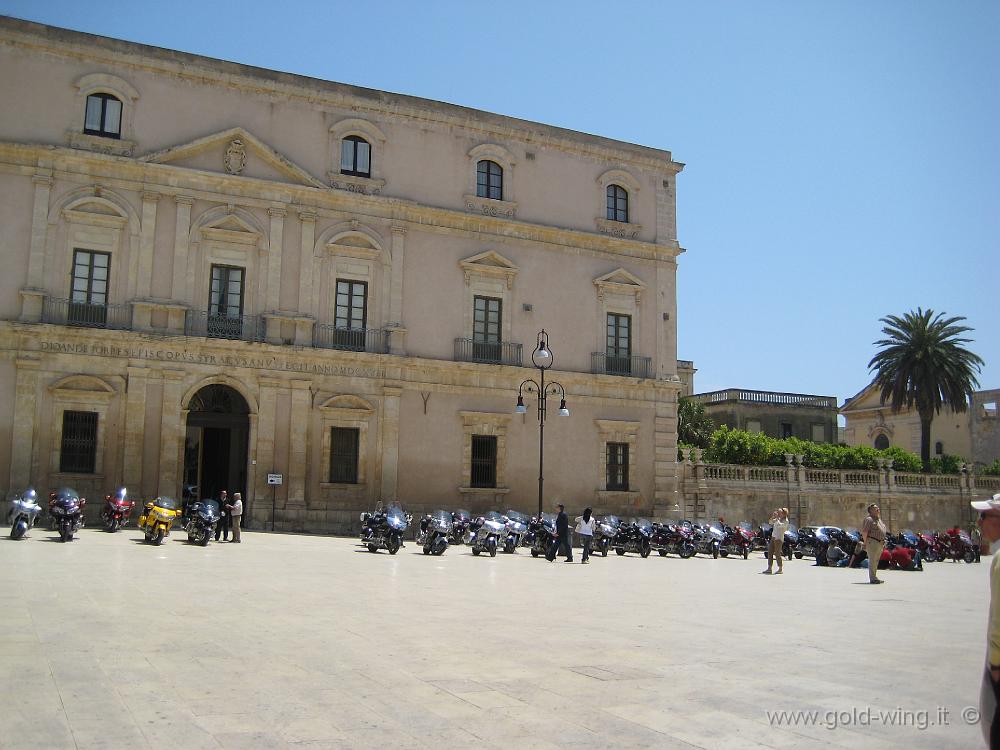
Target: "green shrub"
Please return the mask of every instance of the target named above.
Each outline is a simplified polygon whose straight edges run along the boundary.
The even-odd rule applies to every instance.
[[[956,474],[960,473],[960,467],[965,461],[962,457],[947,454],[937,457],[931,458],[931,472],[935,474]]]
[[[780,466],[785,465],[785,454],[802,454],[804,466],[815,468],[871,470],[878,468],[878,458],[893,459],[893,469],[904,472],[921,471],[920,457],[894,446],[882,452],[866,446],[852,446],[816,443],[795,438],[780,439],[769,437],[761,433],[751,433],[722,426],[712,434],[704,456],[705,462],[750,465],[765,465]]]
[[[981,472],[983,475],[996,476],[1000,476],[1000,458],[995,459],[993,463],[983,468]]]

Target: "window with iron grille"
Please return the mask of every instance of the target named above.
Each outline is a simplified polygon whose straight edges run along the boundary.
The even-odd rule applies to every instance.
[[[342,140],[341,159],[341,174],[359,176],[367,178],[371,176],[371,148],[369,143],[361,137],[355,136],[348,136]]]
[[[496,476],[497,440],[496,436],[472,435],[471,487],[496,488]]]
[[[503,188],[503,170],[501,166],[495,162],[488,160],[480,160],[477,165],[477,196],[479,197],[497,200],[502,200]]]
[[[621,222],[628,222],[628,194],[626,190],[619,185],[614,184],[607,186],[607,210],[606,219]]]
[[[122,102],[117,98],[109,94],[103,93],[98,93],[87,96],[86,107],[84,133],[104,137],[119,139],[121,131]]]
[[[68,323],[83,325],[103,325],[106,321],[110,263],[110,253],[75,249],[71,279],[70,301],[68,311]]]
[[[332,427],[331,432],[330,469],[330,483],[357,484],[358,480],[359,428],[344,428]]]
[[[98,412],[64,411],[60,453],[60,473],[94,473],[96,461]]]
[[[631,371],[631,316],[626,314],[607,313],[606,365],[606,372],[610,374],[628,375]]]
[[[610,491],[629,491],[629,443],[607,443],[607,478],[606,489]]]

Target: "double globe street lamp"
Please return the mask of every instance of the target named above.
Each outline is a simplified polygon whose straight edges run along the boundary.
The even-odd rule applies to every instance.
[[[546,385],[545,372],[553,366],[553,355],[548,343],[548,335],[543,328],[538,335],[536,346],[531,355],[532,364],[540,371],[539,381],[529,378],[520,383],[515,413],[524,414],[528,411],[524,403],[524,394],[537,393],[537,417],[539,424],[539,464],[538,487],[538,517],[540,520],[543,510],[544,430],[548,395],[559,396],[561,400],[558,412],[559,416],[569,417],[569,410],[566,404],[566,392],[563,386],[555,380]]]

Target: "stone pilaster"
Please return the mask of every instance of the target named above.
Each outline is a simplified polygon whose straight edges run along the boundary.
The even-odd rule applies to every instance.
[[[191,212],[194,199],[188,196],[177,195],[175,199],[177,206],[175,225],[174,250],[172,276],[172,290],[171,295],[174,300],[184,301],[193,290],[188,290],[186,281],[190,244]]]
[[[38,359],[22,357],[16,359],[16,374],[10,473],[11,490],[22,490],[31,482],[37,401],[38,370],[40,363]]]
[[[402,322],[404,262],[406,227],[401,225],[393,225],[391,229],[392,233],[392,251],[390,275],[390,290],[389,321],[387,327],[389,331],[389,348],[391,355],[406,356],[405,343],[405,328]]]
[[[21,294],[22,301],[21,320],[29,322],[37,322],[41,320],[44,297],[44,273],[50,193],[53,181],[50,170],[43,170],[31,177],[34,185],[34,198],[28,262],[27,287]]]
[[[307,464],[308,432],[311,392],[311,380],[292,380],[291,385],[291,396],[288,467],[288,490],[286,508],[304,508]]]
[[[272,488],[267,485],[267,474],[276,471],[274,444],[277,390],[282,381],[261,377],[259,381],[259,408],[256,435],[256,459],[257,463],[255,495],[261,499],[254,519],[262,522],[266,519],[269,527],[271,508]]]
[[[657,288],[655,297],[656,301],[656,378],[661,379],[672,379],[677,374],[677,346],[676,263],[672,260],[662,260],[657,264],[656,277]]]
[[[315,314],[312,308],[314,266],[313,259],[317,215],[314,211],[302,210],[298,213],[301,223],[301,236],[299,260],[300,267],[299,280],[298,313],[306,315],[311,315]]]
[[[180,498],[180,464],[183,453],[183,445],[185,434],[185,426],[182,419],[183,372],[176,370],[164,370],[163,375],[164,379],[163,388],[161,421],[158,493]]]
[[[276,311],[280,309],[281,268],[283,249],[283,235],[284,219],[287,213],[284,208],[272,207],[267,210],[270,217],[269,237],[267,263],[267,286],[263,309],[267,311]]]
[[[153,257],[154,253],[155,229],[157,208],[160,195],[152,191],[143,191],[142,196],[142,207],[138,265],[135,294],[140,298],[145,299],[149,297],[151,292]]]
[[[381,420],[381,497],[395,500],[398,496],[399,425],[401,388],[396,386],[386,386],[384,390]]]
[[[124,462],[122,475],[124,484],[132,493],[137,495],[142,493],[143,438],[145,429],[146,397],[148,372],[147,368],[129,366],[128,370],[127,391],[124,425]]]
[[[654,422],[654,508],[671,508],[680,501],[677,492],[677,395],[670,391],[661,393],[661,397],[657,399]]]
[[[656,213],[657,217],[656,228],[656,243],[661,244],[671,244],[676,242],[676,207],[674,186],[676,182],[673,175],[658,182],[656,189]]]

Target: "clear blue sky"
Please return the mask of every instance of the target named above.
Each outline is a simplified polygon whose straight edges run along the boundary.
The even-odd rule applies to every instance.
[[[679,265],[679,357],[696,361],[698,391],[735,386],[848,397],[865,386],[882,316],[923,306],[965,317],[975,330],[972,348],[986,360],[981,387],[1000,387],[1000,6],[996,0],[786,0],[658,2],[308,2],[81,2],[0,0],[2,13],[56,25],[275,69],[450,102],[666,149],[687,166],[678,181],[679,239],[688,250]]]

